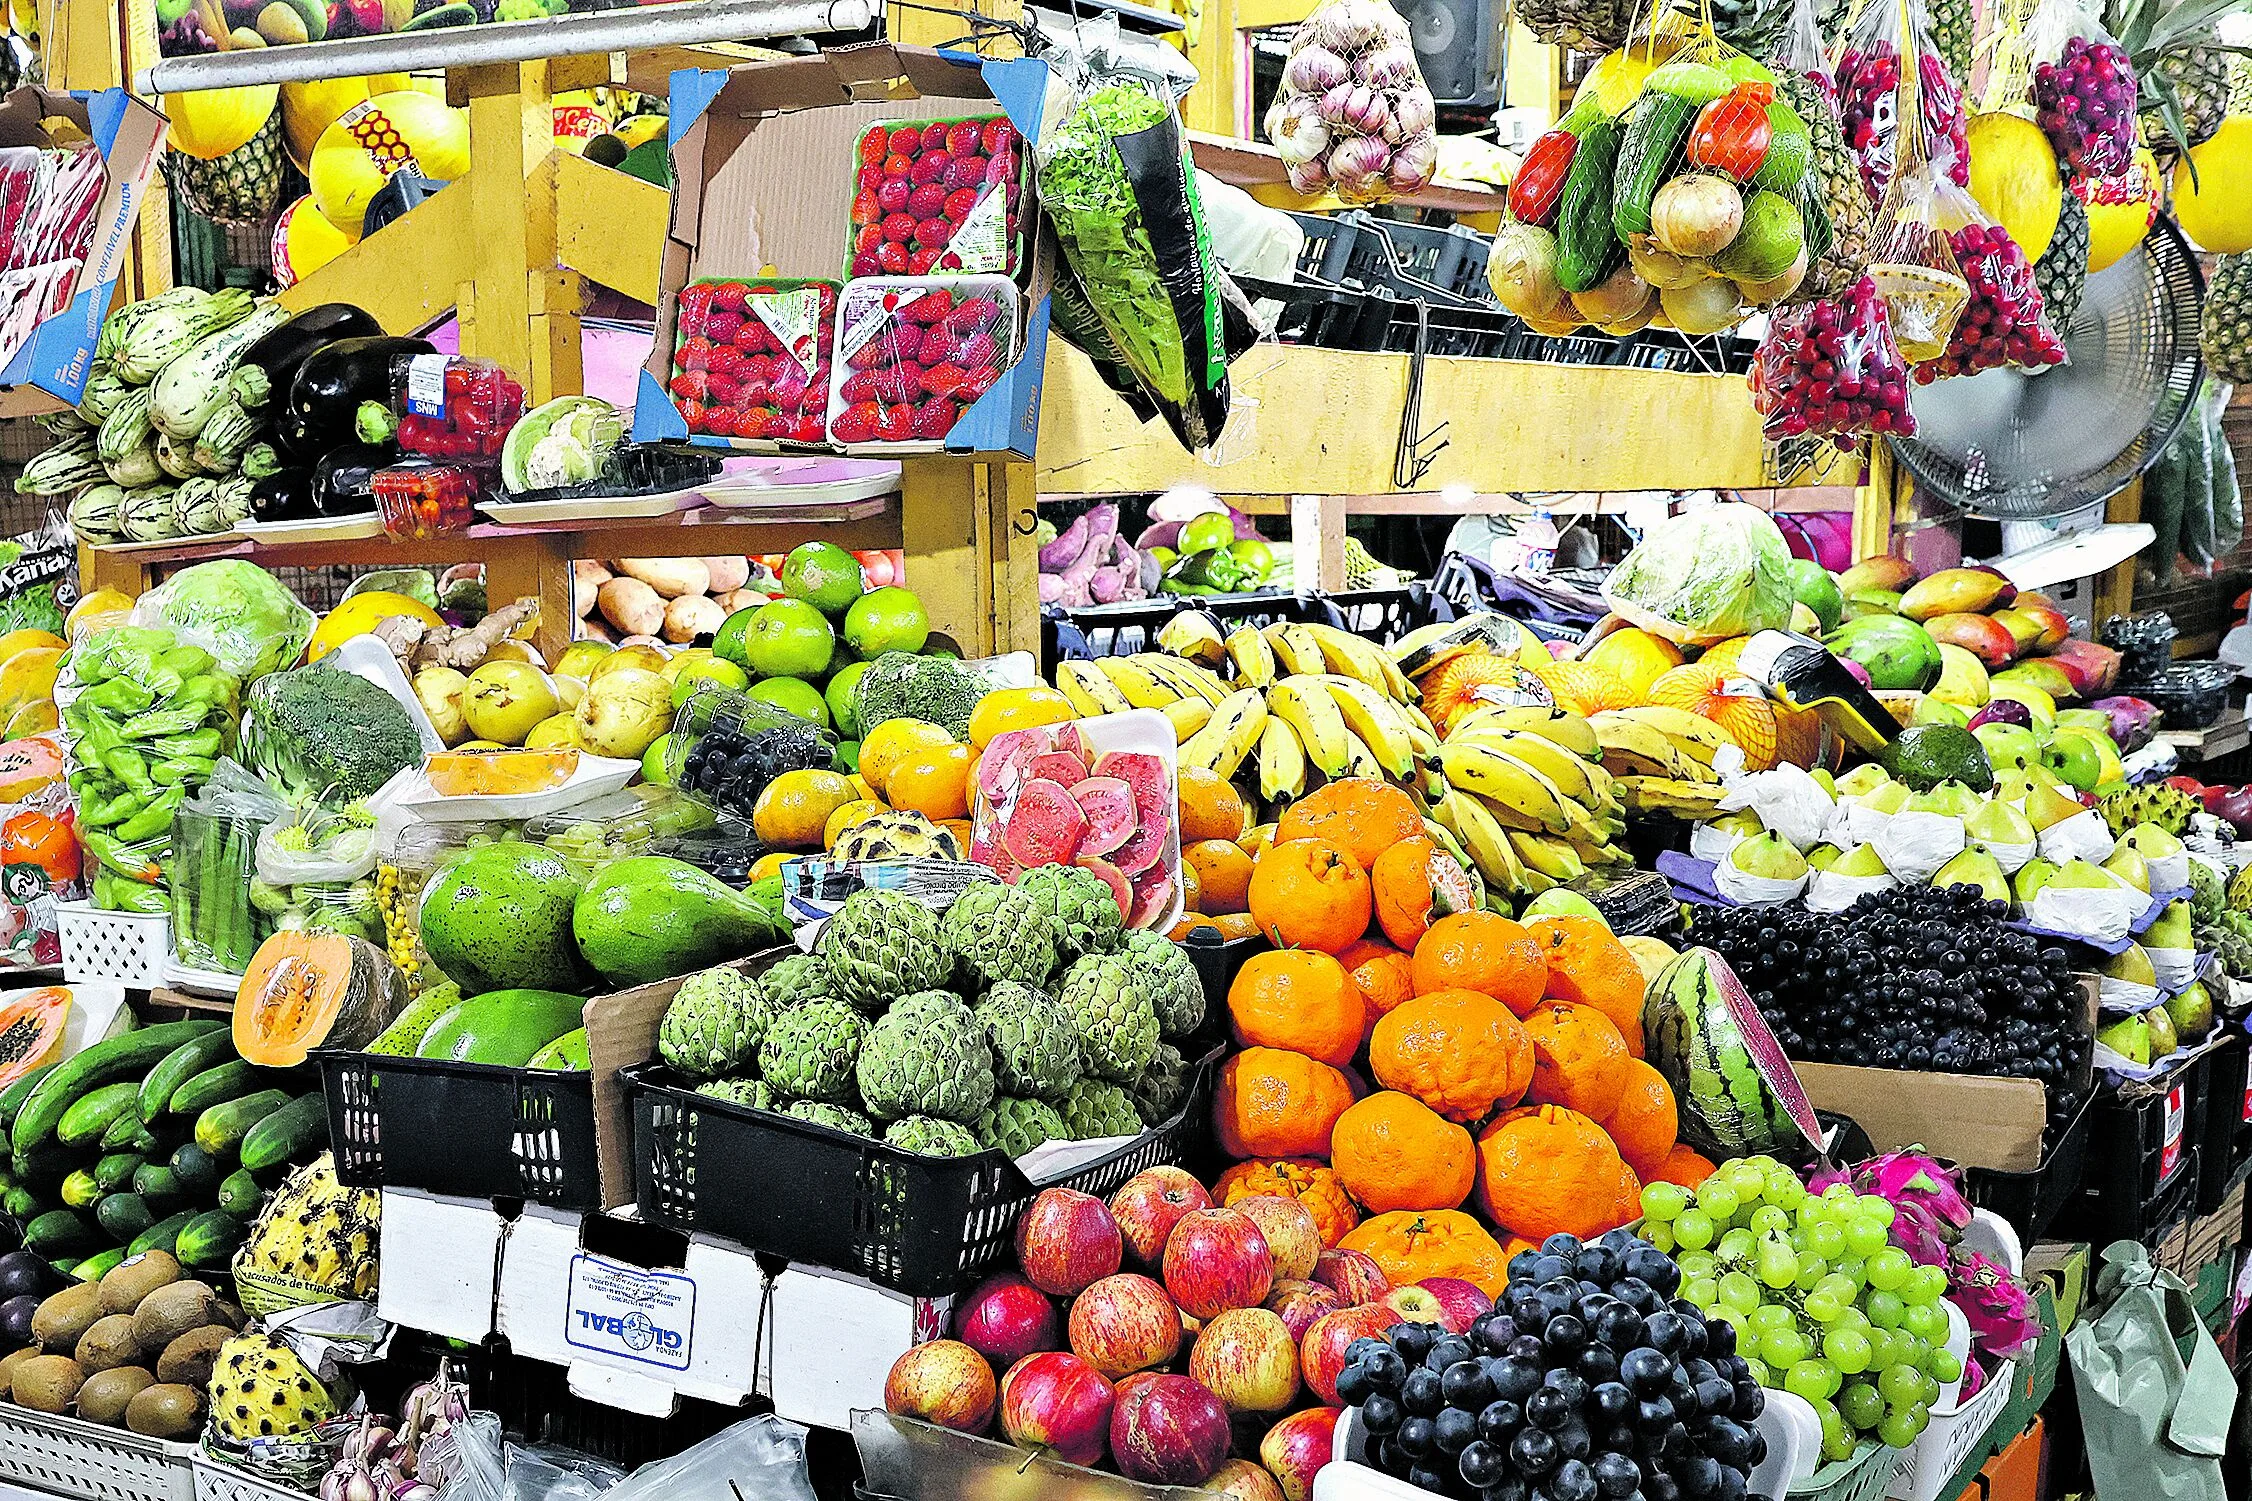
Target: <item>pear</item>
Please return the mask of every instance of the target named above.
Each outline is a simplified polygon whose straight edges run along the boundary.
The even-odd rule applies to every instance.
[[[2099,967],[2099,973],[2106,977],[2133,984],[2155,987],[2157,982],[2155,971],[2145,949],[2138,943],[2132,943],[2119,954],[2107,957]]]
[[[2122,844],[2115,847],[2114,851],[2103,863],[2103,868],[2110,871],[2131,886],[2147,895],[2150,891],[2150,879],[2147,863],[2143,856],[2127,845]]]
[[[2085,807],[2074,797],[2054,785],[2043,784],[2034,786],[2024,799],[2024,813],[2037,833],[2085,811]]]
[[[2085,889],[2112,891],[2125,889],[2126,884],[2121,877],[2098,865],[2081,859],[2074,859],[2064,863],[2050,879],[2049,884],[2060,890]]]
[[[1726,858],[1729,864],[1746,876],[1785,881],[1801,880],[1806,876],[1809,868],[1806,859],[1794,846],[1777,834],[1769,832],[1741,841],[1732,848]]]
[[[2054,862],[2037,857],[2030,860],[2014,874],[2012,885],[2013,893],[2020,907],[2030,907],[2039,892],[2046,887],[2059,869]]]
[[[1934,874],[1930,883],[1934,888],[1961,885],[1972,886],[1980,890],[1983,900],[2005,902],[2011,897],[2009,887],[1998,864],[1990,854],[1975,848],[1967,848],[1951,859]]]
[[[2138,1066],[2148,1066],[2152,1057],[2152,1041],[2150,1025],[2144,1015],[2136,1015],[2102,1028],[2097,1035],[2097,1041],[2110,1050]]]
[[[1765,832],[1765,827],[1756,813],[1748,809],[1724,815],[1711,821],[1710,825],[1713,829],[1733,835],[1740,839],[1754,838]]]
[[[1816,870],[1829,870],[1840,857],[1841,852],[1836,846],[1826,843],[1818,843],[1805,852],[1806,861],[1810,868]]]
[[[1864,797],[1890,781],[1890,777],[1881,765],[1874,762],[1865,762],[1835,780],[1835,794],[1840,797]]]
[[[1867,878],[1881,877],[1889,874],[1873,844],[1864,843],[1844,852],[1829,869],[1833,874],[1846,877]]]
[[[1983,800],[1962,782],[1949,780],[1941,782],[1930,790],[1916,795],[1909,800],[1908,811],[1935,813],[1961,819],[1976,811]]]
[[[2141,936],[2146,947],[2165,949],[2189,949],[2194,947],[2190,904],[2185,900],[2175,900],[2167,904],[2160,916]]]
[[[2177,1051],[2180,1040],[2172,1015],[2161,1005],[2140,1015],[2146,1024],[2149,1040],[2149,1061],[2156,1062]]]
[[[2178,994],[2165,1002],[2163,1009],[2174,1024],[2178,1038],[2202,1039],[2212,1028],[2214,1021],[2214,1005],[2210,994],[2202,983],[2193,983]]]
[[[2035,843],[2037,834],[2023,812],[2006,802],[1988,801],[1964,819],[1965,834],[1972,847],[1992,853],[1996,846],[2015,847],[2029,846]]]
[[[1912,794],[1904,783],[1888,780],[1859,798],[1860,805],[1875,812],[1894,815],[1908,807]]]
[[[2022,806],[2025,799],[2039,783],[2021,769],[2000,775],[1990,796],[1990,801]]]
[[[1809,774],[1809,778],[1835,799],[1839,794],[1831,772],[1824,768],[1815,768]]]
[[[2123,847],[2132,848],[2147,861],[2183,854],[2184,846],[2179,838],[2158,825],[2144,823],[2135,825],[2124,834],[2121,841]]]

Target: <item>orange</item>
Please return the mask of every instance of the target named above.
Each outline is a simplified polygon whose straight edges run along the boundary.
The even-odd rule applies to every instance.
[[[1524,926],[1497,914],[1481,911],[1456,914],[1435,921],[1413,950],[1413,972],[1417,993],[1464,988],[1493,996],[1521,1017],[1546,993],[1546,968],[1537,942]]]
[[[986,694],[971,711],[968,727],[970,744],[980,750],[1002,733],[1069,721],[1078,717],[1068,699],[1060,692],[1043,684],[1029,687],[997,689]]]
[[[1184,877],[1193,871],[1202,892],[1201,909],[1215,914],[1248,910],[1250,888],[1254,873],[1253,858],[1230,840],[1214,838],[1183,845],[1182,858]]]
[[[885,805],[877,801],[856,797],[836,808],[825,824],[822,837],[823,849],[833,848],[839,836],[855,824],[885,811]]]
[[[862,742],[857,774],[881,797],[889,797],[887,783],[893,768],[900,760],[916,751],[946,746],[952,743],[951,737],[943,727],[920,720],[898,718],[884,721],[868,733]]]
[[[1478,908],[1480,885],[1461,864],[1430,840],[1419,836],[1401,840],[1381,853],[1369,868],[1375,916],[1387,938],[1403,949],[1412,950],[1434,920]]]
[[[886,796],[894,809],[920,812],[936,823],[965,817],[969,809],[969,771],[972,752],[967,745],[949,744],[912,751],[894,763],[885,782]]]
[[[752,865],[747,873],[750,880],[754,882],[779,873],[784,865],[798,856],[789,851],[777,850],[760,856]]]
[[[1469,1281],[1493,1298],[1507,1287],[1507,1259],[1495,1237],[1470,1214],[1457,1210],[1402,1210],[1380,1214],[1366,1220],[1342,1238],[1338,1248],[1363,1251],[1374,1260],[1394,1287],[1436,1276],[1450,1276]]]
[[[1183,913],[1193,916],[1200,912],[1203,896],[1202,882],[1197,870],[1184,859],[1180,872]]]
[[[1677,1143],[1678,1111],[1673,1091],[1657,1070],[1641,1060],[1629,1060],[1625,1070],[1626,1081],[1618,1102],[1601,1122],[1631,1168],[1645,1178],[1662,1169]]]
[[[967,818],[937,820],[938,826],[954,835],[959,848],[966,852],[972,848],[972,825]]]
[[[1379,856],[1401,840],[1422,837],[1424,830],[1421,811],[1405,791],[1388,783],[1370,778],[1346,778],[1331,782],[1287,806],[1276,824],[1276,843],[1312,838],[1324,839],[1345,852],[1363,872],[1370,870]]]
[[[1332,1165],[1356,1201],[1375,1213],[1406,1209],[1455,1209],[1467,1198],[1475,1180],[1476,1150],[1467,1129],[1444,1119],[1412,1096],[1383,1090],[1360,1100],[1339,1117],[1332,1131]]]
[[[1245,1197],[1266,1196],[1290,1199],[1306,1207],[1313,1216],[1325,1249],[1334,1248],[1342,1237],[1358,1224],[1361,1214],[1334,1168],[1313,1159],[1255,1159],[1230,1166],[1213,1184],[1210,1196],[1215,1204],[1226,1207]]]
[[[1562,1232],[1588,1239],[1639,1216],[1638,1184],[1633,1197],[1625,1197],[1625,1184],[1633,1177],[1608,1135],[1588,1117],[1560,1106],[1545,1105],[1508,1111],[1480,1134],[1477,1195],[1492,1222],[1534,1242]]]
[[[1364,1027],[1365,1003],[1341,962],[1326,953],[1279,949],[1249,957],[1230,985],[1227,1000],[1232,1032],[1238,1046],[1290,1049],[1336,1067],[1349,1063],[1358,1050]]]
[[[1205,767],[1186,767],[1178,772],[1178,796],[1181,828],[1180,836],[1183,846],[1207,840],[1235,841],[1243,834],[1248,824],[1246,804],[1232,783]]]
[[[1686,1144],[1677,1143],[1654,1172],[1647,1175],[1646,1181],[1665,1181],[1693,1189],[1699,1187],[1715,1170],[1715,1164]]]
[[[1411,964],[1407,955],[1379,941],[1362,940],[1346,948],[1338,957],[1362,994],[1366,1009],[1367,1024],[1371,1027],[1386,1014],[1413,997]]]
[[[1426,676],[1421,683],[1423,711],[1442,735],[1451,727],[1453,721],[1479,702],[1478,689],[1493,686],[1515,695],[1528,683],[1539,685],[1539,681],[1512,657],[1480,652],[1455,656]]]
[[[1225,939],[1233,940],[1260,936],[1255,922],[1249,913],[1225,913],[1212,915],[1210,925],[1218,929]]]
[[[1334,954],[1363,936],[1369,927],[1372,900],[1366,874],[1347,852],[1326,839],[1308,837],[1276,844],[1256,860],[1248,889],[1248,906],[1258,929],[1279,946],[1317,949]]]
[[[1684,657],[1679,646],[1649,631],[1630,627],[1613,631],[1582,655],[1580,660],[1608,673],[1622,684],[1637,702],[1642,702],[1651,682],[1666,671],[1682,664]]]
[[[1747,769],[1768,770],[1785,759],[1809,766],[1820,748],[1819,720],[1809,711],[1792,710],[1771,700],[1760,683],[1706,660],[1673,669],[1652,682],[1647,696],[1651,704],[1681,708],[1711,720],[1743,749]]]
[[[1632,1057],[1643,1056],[1644,1036],[1641,1018],[1646,980],[1635,955],[1602,921],[1585,917],[1563,916],[1538,918],[1525,925],[1539,944],[1548,971],[1546,997],[1598,1009],[1618,1029]]]
[[[1476,991],[1446,990],[1419,996],[1396,1007],[1376,1023],[1369,1040],[1370,1067],[1383,1087],[1412,1095],[1445,1117],[1466,1124],[1483,1118],[1497,1106],[1515,1104],[1533,1077],[1533,1053],[1523,1027],[1504,1005]]]
[[[1534,1050],[1534,1074],[1526,1099],[1533,1104],[1559,1104],[1596,1120],[1606,1118],[1617,1105],[1628,1081],[1631,1060],[1616,1027],[1598,1010],[1555,1001],[1543,1001],[1524,1019],[1524,1029]]]
[[[1545,664],[1533,664],[1532,669],[1550,688],[1557,706],[1585,715],[1635,705],[1642,698],[1612,673],[1586,662],[1557,660]]]
[[[853,803],[853,788],[845,776],[827,770],[799,770],[781,774],[762,789],[754,805],[752,823],[756,836],[770,846],[785,849],[810,850],[824,848],[824,835],[833,815]]]
[[[1231,1157],[1328,1157],[1333,1123],[1355,1099],[1352,1081],[1344,1072],[1298,1053],[1270,1048],[1250,1048],[1225,1060],[1214,1094],[1214,1132],[1223,1151]]]

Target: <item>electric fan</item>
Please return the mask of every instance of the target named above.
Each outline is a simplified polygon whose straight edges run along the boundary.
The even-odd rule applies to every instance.
[[[1963,511],[2000,520],[2049,518],[2081,510],[2113,494],[2137,476],[2170,441],[2188,414],[2201,376],[2198,327],[2204,280],[2190,249],[2170,218],[2161,215],[2138,248],[2090,278],[2070,329],[2061,331],[2068,362],[2033,374],[2007,367],[1915,387],[1910,398],[1918,434],[1892,442],[1897,461],[1912,475],[1919,493]]]

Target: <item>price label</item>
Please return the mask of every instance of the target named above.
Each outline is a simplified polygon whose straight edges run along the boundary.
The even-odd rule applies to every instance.
[[[565,1311],[566,1341],[574,1347],[616,1358],[675,1371],[688,1369],[690,1361],[696,1288],[693,1280],[679,1271],[646,1269],[583,1252],[573,1256]]]
[[[805,371],[810,372],[819,361],[819,290],[811,287],[785,291],[756,293],[751,297],[750,308],[789,356]]]
[[[409,361],[406,386],[406,402],[410,414],[433,418],[442,418],[446,411],[444,377],[449,357],[442,354],[432,353],[412,356]]]
[[[2160,1159],[2161,1181],[2171,1176],[2181,1161],[2183,1148],[2182,1140],[2186,1114],[2185,1084],[2175,1083],[2166,1093],[2164,1107],[2164,1125]]]

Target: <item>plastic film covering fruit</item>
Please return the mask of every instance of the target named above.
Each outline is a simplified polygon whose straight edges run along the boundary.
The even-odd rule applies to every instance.
[[[1764,416],[1763,434],[1773,440],[1828,435],[1847,448],[1859,433],[1912,435],[1916,428],[1908,404],[1908,368],[1891,331],[1888,312],[1872,276],[1864,275],[1840,295],[1777,311],[1757,351],[1750,381],[1755,408]]]
[[[1772,518],[1758,508],[1740,503],[1725,503],[1682,515],[1638,544],[1609,576],[1603,594],[1610,608],[1636,625],[1682,645],[1710,645],[1729,638],[1786,626],[1793,602],[1788,571],[1790,549]]]
[[[1837,295],[1851,286],[1865,271],[1873,240],[1874,208],[1841,127],[1836,88],[1812,0],[1793,0],[1791,18],[1778,34],[1767,61],[1776,81],[1776,109],[1787,111],[1806,132],[1808,160],[1794,195],[1804,227],[1809,266],[1798,286],[1777,300],[1785,306]]]
[[[2025,29],[2023,46],[2032,64],[2030,98],[2037,121],[2072,179],[2113,176],[2131,164],[2137,144],[2138,79],[2130,56],[2103,26],[2099,10],[2077,0],[2042,0]]]
[[[1435,102],[1417,62],[1406,19],[1385,0],[1327,0],[1295,29],[1276,100],[1266,116],[1266,134],[1283,158],[1292,187],[1307,194],[1329,188],[1348,203],[1375,204],[1427,187],[1436,169]]]
[[[2049,323],[2031,261],[2003,227],[1986,216],[1974,199],[1948,178],[1926,173],[1915,180],[1930,191],[1932,213],[1943,229],[1968,289],[1968,300],[1953,327],[1943,355],[1916,365],[1913,375],[1919,384],[2003,366],[2039,368],[2063,363],[2067,353]]]
[[[857,172],[849,217],[851,236],[845,272],[851,277],[944,274],[1016,274],[1025,261],[1022,142],[1014,126],[1002,115],[877,123],[864,130],[856,145]]]
[[[1841,44],[1833,66],[1843,134],[1859,160],[1871,200],[1881,207],[1904,159],[1900,126],[1912,97],[1923,140],[1916,159],[1936,161],[1959,185],[1969,186],[1968,122],[1962,89],[1933,46],[1922,0],[1870,0]]]
[[[840,286],[828,280],[784,278],[705,278],[684,287],[677,299],[676,340],[667,388],[690,433],[746,441],[738,445],[826,442],[830,363]]]
[[[846,445],[940,444],[949,436],[969,406],[991,389],[1015,356],[1016,291],[1006,276],[865,278],[847,284],[838,315],[834,365],[829,366],[829,424],[833,440]]]
[[[790,770],[835,768],[834,740],[818,726],[747,694],[707,684],[696,689],[676,711],[667,747],[667,780],[684,794],[715,809],[747,820],[752,817],[760,794],[771,781]]]

